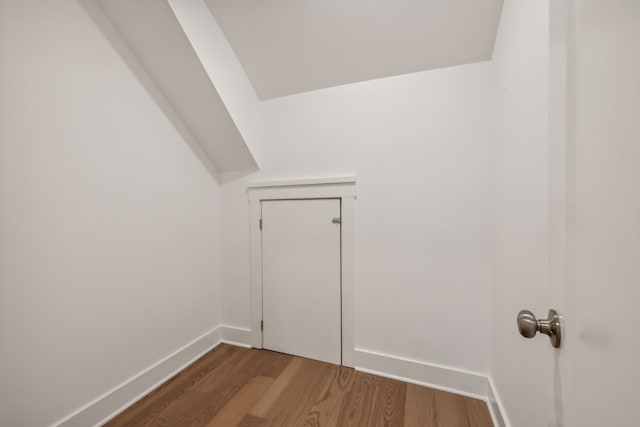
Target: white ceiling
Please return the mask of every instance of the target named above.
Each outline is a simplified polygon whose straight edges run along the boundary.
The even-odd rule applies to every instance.
[[[266,99],[344,84],[384,77],[487,60],[491,57],[503,0],[230,0],[205,0],[244,68],[259,97]]]

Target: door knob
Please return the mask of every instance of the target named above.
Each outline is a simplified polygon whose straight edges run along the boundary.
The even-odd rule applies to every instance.
[[[559,348],[561,343],[561,327],[560,318],[556,311],[551,309],[548,314],[548,318],[537,320],[534,314],[528,310],[523,310],[518,313],[517,320],[518,329],[521,335],[526,338],[533,338],[538,331],[550,337],[551,345],[555,348]]]

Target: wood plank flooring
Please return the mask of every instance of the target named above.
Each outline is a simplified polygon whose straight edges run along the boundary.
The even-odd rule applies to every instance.
[[[105,426],[139,426],[270,427],[281,426],[336,427],[351,426],[374,427],[378,426],[435,427],[492,427],[486,403],[481,401],[356,371],[352,369],[264,350],[247,349],[223,344],[214,349],[112,420]]]

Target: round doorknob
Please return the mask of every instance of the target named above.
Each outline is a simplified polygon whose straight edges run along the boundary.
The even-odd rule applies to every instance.
[[[538,328],[538,324],[537,320],[535,316],[531,311],[527,310],[523,310],[519,312],[517,321],[518,329],[521,335],[526,338],[532,338],[536,335]]]
[[[518,329],[521,335],[526,338],[532,338],[539,332],[549,336],[551,343],[554,348],[559,348],[561,343],[561,327],[560,318],[555,310],[551,309],[548,314],[548,318],[537,320],[534,314],[528,310],[523,310],[518,313],[517,320]]]

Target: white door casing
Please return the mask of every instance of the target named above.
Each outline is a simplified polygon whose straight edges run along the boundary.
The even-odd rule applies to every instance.
[[[341,208],[341,252],[340,256],[342,289],[341,290],[342,346],[342,366],[354,367],[355,361],[355,270],[354,266],[355,226],[355,177],[340,177],[286,181],[276,181],[253,183],[248,188],[250,215],[251,259],[251,345],[256,348],[263,348],[263,336],[261,330],[261,322],[263,315],[262,233],[260,229],[260,223],[262,202],[270,200],[319,199],[339,199]]]
[[[263,326],[263,348],[340,365],[341,359],[340,224],[340,199],[294,199],[290,200],[262,200]]]
[[[572,390],[571,368],[573,345],[573,301],[571,252],[573,248],[573,208],[571,201],[573,188],[571,176],[573,168],[573,146],[571,120],[573,106],[571,85],[569,77],[572,71],[573,27],[572,21],[573,9],[572,0],[549,1],[549,165],[548,174],[549,186],[548,193],[549,201],[548,234],[549,238],[548,267],[549,282],[545,288],[550,308],[556,309],[561,317],[562,331],[562,347],[553,352],[552,366],[547,367],[551,375],[547,377],[550,381],[545,394],[552,397],[547,403],[547,426],[572,426],[571,394]]]

